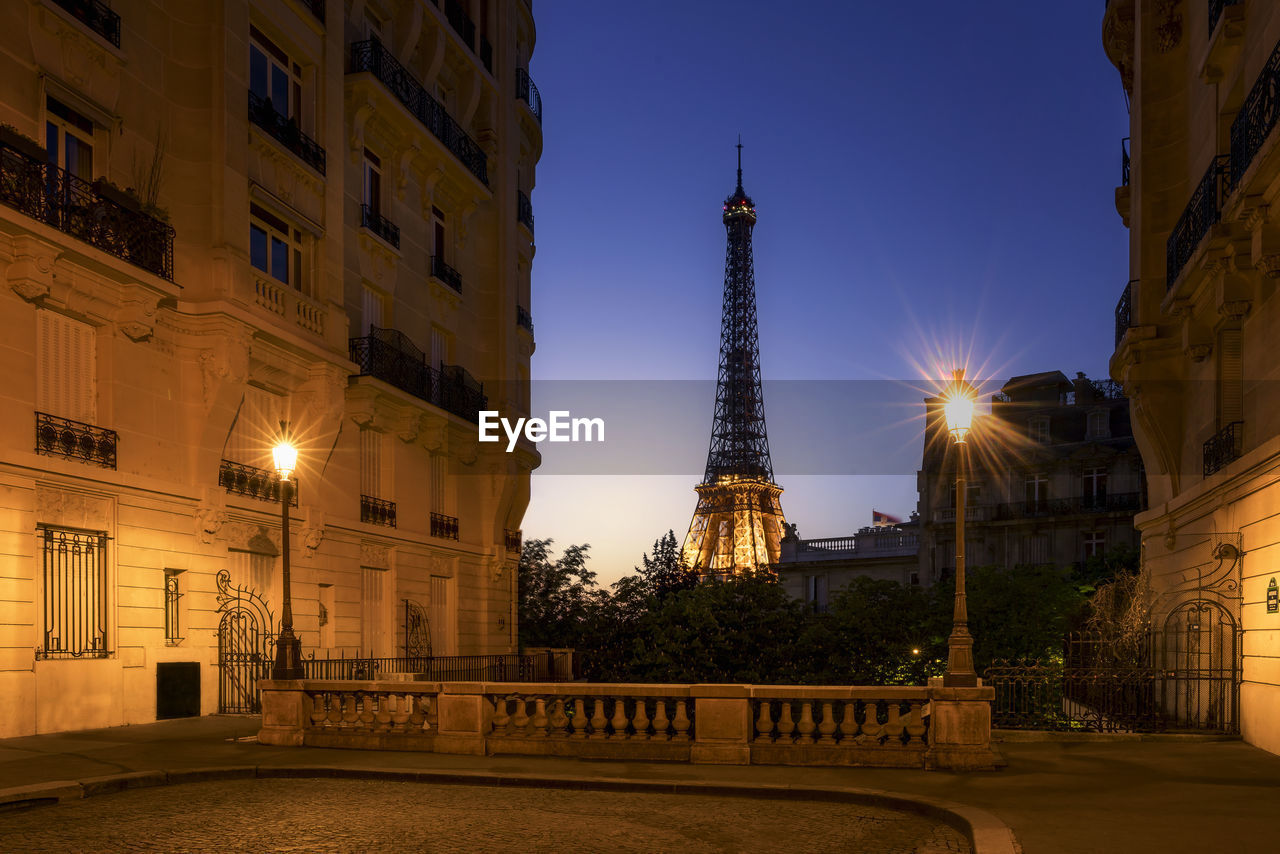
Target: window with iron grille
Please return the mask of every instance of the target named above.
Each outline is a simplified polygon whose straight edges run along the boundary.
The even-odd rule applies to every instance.
[[[43,584],[42,645],[36,652],[37,659],[102,658],[110,654],[108,643],[106,546],[108,539],[107,532],[41,525],[39,529],[42,541]]]
[[[183,595],[180,590],[179,577],[179,571],[171,570],[165,570],[165,636],[166,644],[171,646],[179,644],[183,640],[180,624],[180,601]]]

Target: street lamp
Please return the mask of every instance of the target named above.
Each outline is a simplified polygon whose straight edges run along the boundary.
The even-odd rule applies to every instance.
[[[948,431],[957,449],[955,514],[956,542],[955,589],[953,615],[953,628],[948,641],[948,664],[942,680],[945,687],[976,687],[977,681],[972,652],[973,640],[968,628],[965,582],[965,541],[967,438],[972,426],[976,389],[964,379],[964,370],[957,368],[944,395],[943,411]]]
[[[272,680],[299,680],[304,678],[301,660],[300,641],[293,631],[290,576],[289,510],[292,497],[293,484],[290,479],[296,468],[297,458],[297,448],[290,442],[288,422],[281,421],[281,438],[272,451],[274,465],[279,478],[282,522],[281,546],[282,552],[282,596],[283,600],[280,632],[277,639],[275,659],[271,674]]]

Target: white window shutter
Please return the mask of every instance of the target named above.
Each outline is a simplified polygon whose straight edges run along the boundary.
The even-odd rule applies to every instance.
[[[42,412],[91,424],[96,424],[96,334],[92,326],[49,310],[39,310],[37,328],[38,368],[37,409]]]
[[[382,440],[384,435],[376,430],[361,428],[360,432],[361,454],[361,494],[375,498],[381,498]]]
[[[1242,332],[1238,329],[1221,330],[1219,345],[1219,427],[1224,427],[1230,423],[1243,420],[1243,369]]]

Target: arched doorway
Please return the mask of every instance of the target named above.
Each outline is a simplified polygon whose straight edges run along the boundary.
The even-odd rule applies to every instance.
[[[1161,706],[1173,727],[1213,730],[1230,733],[1238,732],[1238,708],[1240,673],[1239,636],[1235,619],[1225,607],[1211,599],[1193,599],[1179,605],[1168,614],[1163,627],[1160,664],[1161,678]]]

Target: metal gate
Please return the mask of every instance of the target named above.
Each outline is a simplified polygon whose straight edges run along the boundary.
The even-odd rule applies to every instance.
[[[220,615],[218,634],[219,660],[219,713],[257,714],[261,712],[259,681],[270,676],[274,639],[274,625],[272,615],[264,600],[252,588],[232,587],[229,571],[223,569],[217,574],[218,600]]]
[[[406,658],[430,658],[432,654],[432,646],[429,620],[425,609],[418,603],[407,598],[403,600],[404,606],[404,654]]]
[[[1205,599],[1195,599],[1183,603],[1170,612],[1165,622],[1161,650],[1161,707],[1173,726],[1180,728],[1208,729],[1231,733],[1239,731],[1238,706],[1240,674],[1238,633],[1235,621],[1228,610],[1216,602]]]

